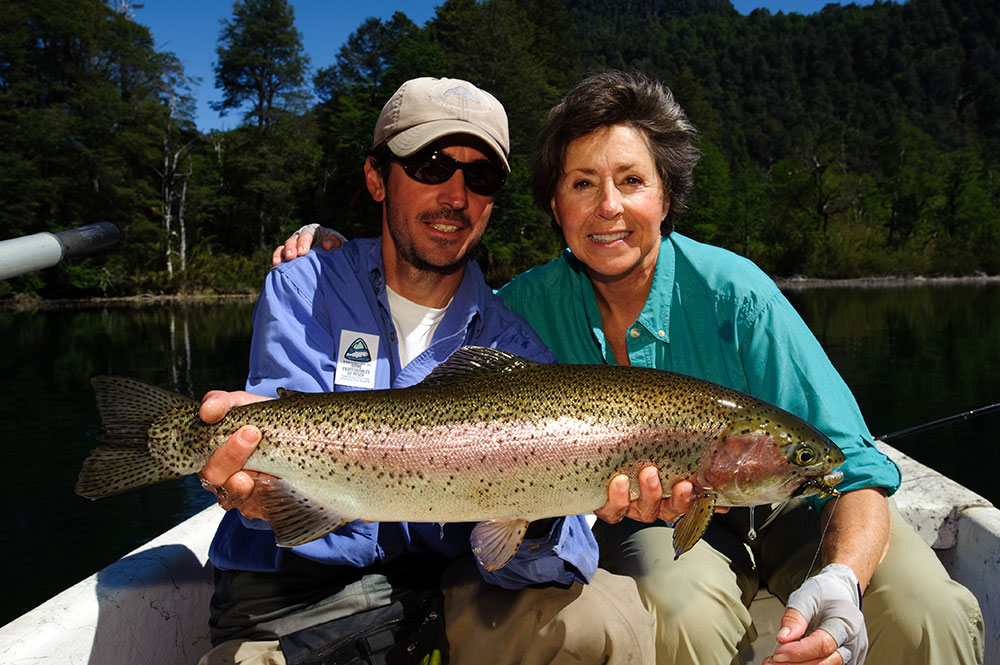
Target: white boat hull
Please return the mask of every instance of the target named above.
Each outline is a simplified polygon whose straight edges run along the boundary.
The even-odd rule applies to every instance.
[[[0,663],[7,665],[115,665],[135,663],[154,665],[194,665],[210,647],[208,628],[209,604],[212,588],[208,559],[209,546],[223,511],[215,505],[185,521],[123,558],[54,597],[0,629]]]

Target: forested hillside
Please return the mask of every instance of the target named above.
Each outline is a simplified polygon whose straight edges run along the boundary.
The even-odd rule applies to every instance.
[[[234,130],[200,134],[193,123],[190,83],[174,54],[157,52],[141,18],[113,10],[122,3],[97,0],[6,0],[0,16],[0,239],[108,220],[120,226],[124,239],[113,251],[0,283],[0,298],[22,293],[52,296],[254,291],[267,268],[269,249],[303,223],[322,222],[355,237],[379,232],[379,217],[362,185],[361,167],[380,106],[403,80],[420,75],[464,77],[491,91],[506,105],[511,121],[513,174],[502,192],[478,258],[494,285],[557,253],[561,247],[545,216],[531,207],[527,164],[543,114],[587,71],[609,67],[642,70],[667,82],[700,130],[701,158],[688,211],[676,221],[679,231],[748,255],[774,276],[841,277],[890,274],[1000,273],[1000,67],[998,15],[992,0],[920,0],[828,7],[813,16],[736,12],[727,0],[446,0],[423,28],[399,12],[389,20],[368,19],[325,62],[308,62],[287,0],[240,0],[218,35],[216,72],[218,109],[231,114]]]

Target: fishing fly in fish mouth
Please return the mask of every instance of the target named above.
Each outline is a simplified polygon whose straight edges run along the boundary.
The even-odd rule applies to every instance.
[[[414,388],[319,394],[279,391],[279,399],[233,408],[222,422],[210,426],[199,419],[197,401],[123,377],[97,377],[92,381],[103,423],[102,443],[85,462],[75,491],[94,499],[199,471],[213,451],[245,423],[258,426],[264,437],[245,468],[275,477],[257,486],[279,545],[293,546],[314,540],[352,521],[477,522],[471,537],[473,551],[487,570],[499,569],[515,554],[531,521],[557,516],[588,513],[604,505],[609,480],[624,472],[637,492],[639,471],[656,465],[664,488],[686,478],[696,485],[696,500],[674,531],[675,556],[679,556],[701,538],[716,506],[746,506],[774,502],[802,493],[832,494],[844,456],[834,443],[799,418],[752,397],[712,383],[660,370],[614,365],[545,365],[492,349],[465,346]]]

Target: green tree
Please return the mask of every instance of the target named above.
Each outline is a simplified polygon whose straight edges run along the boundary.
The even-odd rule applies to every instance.
[[[250,104],[245,117],[264,131],[273,125],[276,110],[299,109],[303,101],[305,76],[310,60],[303,50],[301,35],[295,26],[294,9],[286,0],[237,0],[233,6],[233,20],[224,20],[217,49],[218,61],[214,67],[217,88],[222,90],[224,99],[211,105],[222,113]]]
[[[828,7],[811,15],[758,10],[741,17],[727,0],[445,0],[425,28],[401,14],[364,21],[313,79],[318,105],[308,109],[308,66],[288,0],[240,0],[220,33],[216,82],[223,94],[216,109],[243,114],[235,130],[199,135],[192,122],[186,78],[172,54],[155,52],[149,31],[132,19],[132,6],[119,0],[6,0],[0,26],[0,238],[62,229],[102,219],[117,223],[125,236],[117,251],[0,284],[0,297],[16,291],[56,294],[196,290],[226,291],[257,286],[273,243],[305,221],[320,221],[356,236],[377,233],[379,216],[368,197],[360,169],[380,107],[404,79],[423,75],[464,77],[492,92],[504,103],[510,118],[513,172],[500,195],[479,258],[493,284],[556,253],[562,242],[528,198],[528,161],[543,115],[586,71],[611,67],[642,70],[668,84],[700,130],[702,151],[688,213],[677,220],[680,231],[742,252],[775,274],[958,273],[999,270],[1000,242],[1000,16],[991,0],[914,0]]]
[[[679,230],[702,242],[730,246],[736,245],[740,239],[739,227],[735,223],[735,203],[730,168],[719,148],[709,140],[703,139],[700,143],[701,156],[695,170],[693,187],[687,203],[687,210],[677,222]]]
[[[216,86],[223,91],[223,100],[212,105],[221,112],[250,105],[244,117],[246,124],[237,130],[237,150],[229,150],[231,185],[236,188],[237,219],[256,219],[256,246],[262,249],[297,218],[295,202],[290,198],[312,162],[308,144],[309,120],[295,118],[296,112],[301,112],[306,95],[304,87],[308,58],[304,53],[300,34],[294,25],[294,10],[286,0],[238,0],[233,7],[233,20],[224,21],[217,52],[219,60],[215,67]],[[245,238],[251,234],[237,233],[233,238]]]

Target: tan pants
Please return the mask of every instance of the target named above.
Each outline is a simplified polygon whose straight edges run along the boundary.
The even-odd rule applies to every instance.
[[[568,588],[548,587],[509,591],[484,583],[470,557],[459,560],[446,571],[442,580],[445,603],[445,619],[450,651],[450,662],[454,665],[575,664],[644,665],[653,663],[653,621],[640,601],[634,580],[599,570],[589,585],[575,584]],[[277,640],[261,641],[233,640],[219,645],[203,656],[198,665],[286,665]]]
[[[661,665],[716,665],[741,662],[738,654],[757,636],[747,607],[762,584],[783,600],[802,583],[811,567],[814,574],[820,566],[812,563],[818,547],[818,515],[803,503],[786,511],[751,544],[744,538],[749,527],[747,511],[733,511],[727,515],[716,515],[705,538],[674,562],[672,555],[672,529],[665,526],[648,526],[625,522],[614,526],[599,523],[594,529],[601,547],[601,567],[633,577],[656,624],[657,662]],[[951,580],[934,553],[901,517],[890,500],[893,519],[889,551],[865,592],[863,609],[871,645],[866,663],[881,665],[970,665],[983,663],[984,626],[977,600],[966,588]]]

